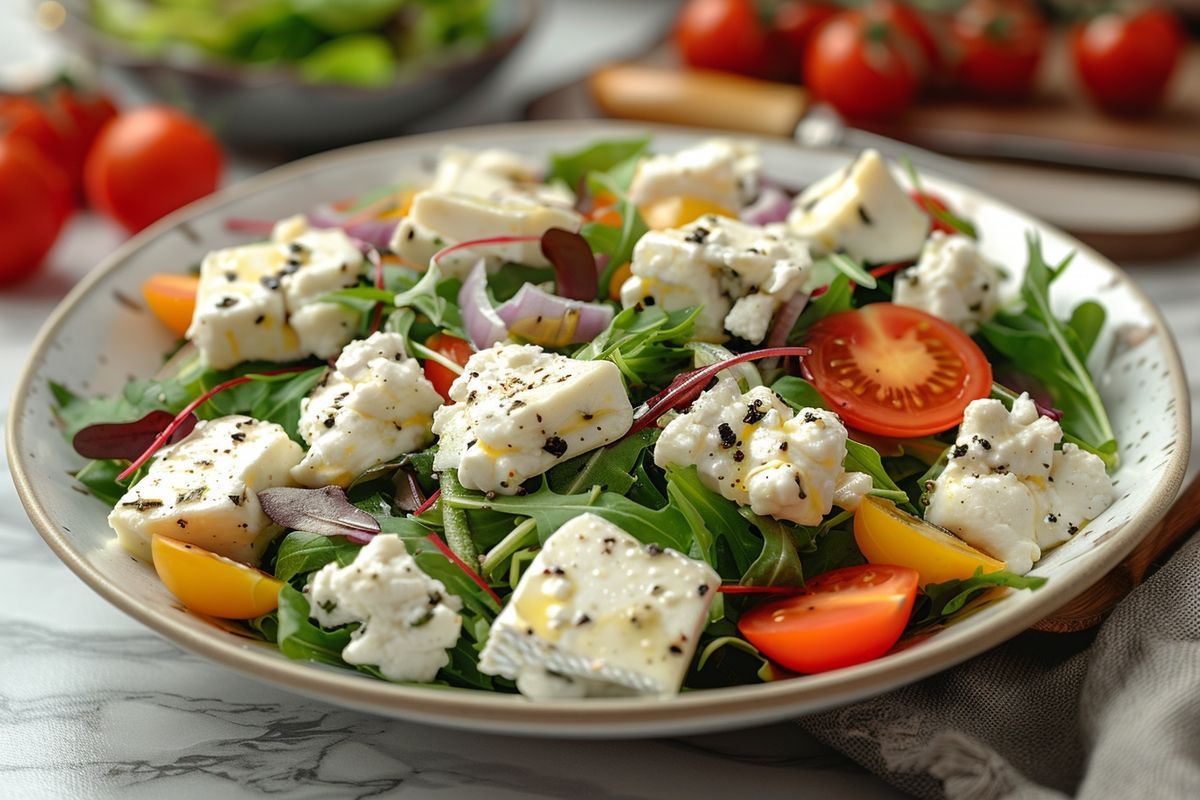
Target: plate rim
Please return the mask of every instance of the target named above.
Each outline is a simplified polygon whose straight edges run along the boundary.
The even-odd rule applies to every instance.
[[[140,249],[198,216],[314,170],[393,149],[410,150],[450,143],[467,144],[536,129],[540,134],[595,138],[606,135],[641,132],[695,136],[722,135],[728,132],[663,125],[585,120],[520,122],[455,129],[393,138],[336,149],[290,162],[236,183],[171,214],[134,236],[107,256],[64,297],[41,326],[18,378],[6,425],[6,448],[17,494],[38,533],[60,560],[97,594],[134,619],[185,650],[217,662],[247,677],[346,707],[426,723],[476,731],[535,736],[556,735],[577,738],[627,738],[726,730],[827,710],[906,685],[949,668],[1006,641],[1030,626],[1028,611],[999,607],[987,627],[956,633],[953,627],[942,632],[938,646],[910,648],[846,670],[778,682],[694,691],[651,703],[644,698],[532,703],[516,695],[441,690],[383,682],[356,673],[287,660],[258,643],[184,624],[157,607],[143,605],[88,561],[42,505],[24,454],[26,405],[36,375],[65,320],[89,297],[94,286],[117,270]],[[1146,310],[1156,334],[1162,338],[1177,415],[1176,440],[1190,441],[1190,397],[1181,358],[1174,336],[1156,305],[1123,269],[1073,237],[974,188],[946,181],[1047,231],[1061,235],[1127,287]],[[1165,513],[1183,481],[1190,450],[1177,445],[1163,469],[1157,486],[1138,513],[1106,545],[1087,552],[1096,574],[1105,574],[1124,557]],[[1023,605],[1051,613],[1077,594],[1070,585],[1051,581]],[[770,147],[789,146],[788,140],[743,136]],[[852,149],[823,150],[852,155]]]

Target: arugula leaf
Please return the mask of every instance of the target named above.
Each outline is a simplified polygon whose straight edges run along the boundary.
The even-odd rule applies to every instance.
[[[755,674],[762,682],[769,682],[775,679],[775,672],[771,662],[752,645],[739,636],[728,635],[715,638],[708,642],[698,655],[695,670],[702,671],[716,654],[723,650],[729,649],[739,651],[748,655],[757,661],[759,665]]]
[[[750,525],[740,513],[737,504],[706,488],[701,482],[696,467],[689,466],[684,468],[671,467],[666,470],[668,495],[671,503],[679,509],[692,528],[695,543],[689,555],[706,560],[726,579],[736,579],[745,573],[759,556],[762,547],[757,538],[750,533]],[[724,541],[730,559],[721,558],[718,543]]]
[[[852,307],[852,290],[849,277],[842,273],[835,277],[823,294],[811,300],[800,315],[788,336],[788,344],[803,344],[809,330],[818,321],[837,312],[848,310]]]
[[[656,390],[667,386],[675,376],[693,363],[694,353],[687,346],[700,310],[694,307],[668,313],[657,306],[638,309],[635,305],[618,313],[608,327],[587,344],[574,353],[572,357],[581,360],[609,360],[616,364],[632,386]]]
[[[111,460],[92,460],[72,476],[87,489],[90,493],[111,507],[115,507],[127,491],[126,487],[116,481],[117,477],[123,470],[127,463]]]
[[[685,517],[672,505],[659,509],[650,509],[618,494],[596,490],[572,495],[560,495],[544,483],[538,490],[522,496],[496,496],[490,499],[481,494],[466,492],[459,496],[442,499],[442,503],[453,508],[496,510],[504,513],[535,518],[542,543],[561,526],[580,514],[593,513],[620,527],[644,543],[669,547],[686,553],[690,550],[692,532]]]
[[[627,194],[638,160],[636,156],[617,164],[603,172],[595,171],[588,173],[587,180],[588,187],[593,196],[601,192],[607,192],[617,198],[616,210],[622,219],[621,227],[617,228],[593,221],[583,225],[579,232],[587,240],[594,253],[608,255],[608,260],[600,275],[598,285],[601,291],[601,299],[605,299],[614,273],[624,264],[630,261],[635,244],[648,230],[639,210]]]
[[[784,375],[771,384],[771,388],[781,399],[795,410],[800,411],[806,408],[828,409],[828,404],[818,390],[808,381],[798,377],[789,375]]]
[[[304,531],[293,531],[284,538],[276,554],[274,574],[280,581],[291,582],[297,578],[307,579],[307,575],[334,561],[340,566],[346,566],[354,560],[362,545],[340,537],[330,537]]]
[[[804,582],[804,570],[793,538],[783,523],[772,518],[758,516],[747,508],[739,508],[739,513],[759,530],[763,537],[763,545],[758,557],[743,574],[740,583],[744,585],[767,586],[802,586]]]
[[[816,576],[843,567],[866,563],[856,543],[852,529],[848,527],[835,527],[812,539],[810,549],[804,549],[800,556],[805,575]]]
[[[277,616],[276,642],[281,652],[290,659],[311,661],[344,667],[350,667],[341,657],[342,650],[351,642],[352,628],[346,626],[328,632],[309,621],[310,605],[307,597],[290,584],[286,584],[280,589]]]
[[[1084,301],[1074,308],[1068,325],[1074,332],[1081,347],[1080,356],[1085,360],[1090,354],[1097,340],[1106,320],[1106,312],[1104,308],[1094,301]]]
[[[824,259],[831,266],[857,284],[868,289],[874,289],[877,285],[877,279],[867,271],[861,263],[846,254],[834,252]]]
[[[67,438],[72,439],[76,433],[92,424],[126,422],[140,419],[152,410],[163,410],[176,414],[195,396],[184,386],[172,381],[142,380],[130,380],[119,394],[103,396],[85,397],[52,380],[49,384],[55,403],[54,412],[63,426]]]
[[[937,584],[926,585],[917,599],[909,624],[909,629],[918,628],[944,621],[963,609],[968,603],[990,589],[997,587],[1036,590],[1046,583],[1047,579],[1043,577],[1017,575],[1006,570],[984,573],[982,567],[977,567],[972,577],[964,580],[957,579]]]
[[[639,157],[645,152],[651,137],[647,135],[638,138],[595,141],[578,150],[551,155],[547,182],[557,179],[563,181],[573,190],[578,189],[589,172],[606,172],[619,164]]]
[[[396,308],[411,308],[427,317],[433,325],[460,338],[466,338],[457,298],[461,283],[457,278],[443,278],[437,264],[431,262],[427,270],[418,282],[409,289],[395,295],[392,301]]]
[[[862,472],[870,476],[875,490],[873,493],[896,501],[903,502],[910,512],[916,513],[907,503],[908,496],[895,482],[883,465],[881,457],[873,447],[847,438],[846,443],[847,454],[843,464],[846,471]]]
[[[583,453],[554,466],[545,475],[550,488],[559,494],[575,494],[599,485],[603,490],[625,495],[635,482],[634,470],[646,449],[653,445],[659,433],[657,429],[647,428],[610,446]]]
[[[981,332],[991,346],[1011,362],[1014,368],[1040,381],[1050,393],[1056,407],[1063,411],[1062,428],[1088,444],[1087,448],[1101,456],[1110,470],[1117,465],[1117,442],[1101,398],[1085,362],[1087,354],[1094,343],[1104,322],[1102,309],[1092,304],[1076,310],[1071,323],[1064,323],[1053,314],[1049,295],[1051,284],[1066,269],[1070,256],[1055,268],[1044,261],[1040,240],[1035,234],[1028,234],[1028,262],[1020,293],[1021,308],[1000,313],[994,321],[981,325]]]

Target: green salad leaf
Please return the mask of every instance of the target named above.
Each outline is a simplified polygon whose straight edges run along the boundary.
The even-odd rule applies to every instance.
[[[605,173],[623,163],[639,158],[647,150],[650,140],[649,135],[627,139],[599,140],[591,143],[577,150],[563,153],[551,154],[547,181],[560,180],[574,190],[580,188],[590,172]]]
[[[581,360],[609,360],[616,364],[632,387],[648,389],[649,393],[667,386],[679,372],[689,369],[694,359],[694,353],[687,345],[701,309],[693,308],[667,312],[656,306],[641,308],[634,306],[619,312],[607,328],[573,354],[574,358]]]
[[[1046,578],[1034,576],[1021,576],[1006,570],[984,573],[982,567],[978,567],[972,577],[962,580],[953,580],[942,583],[925,585],[919,595],[908,628],[919,628],[945,621],[964,609],[967,604],[988,590],[999,587],[1036,590],[1046,583]]]
[[[1071,260],[1070,256],[1053,268],[1045,260],[1039,238],[1032,234],[1028,238],[1028,263],[1021,286],[1019,307],[1002,311],[994,320],[981,325],[981,333],[991,347],[1010,362],[1013,368],[1036,379],[1049,391],[1056,407],[1063,411],[1061,423],[1064,431],[1078,438],[1088,450],[1100,456],[1111,471],[1118,462],[1116,438],[1101,398],[1086,364],[1088,354],[1104,324],[1104,311],[1097,303],[1089,302],[1076,308],[1069,322],[1063,322],[1053,312],[1050,295],[1053,282],[1062,275]]]

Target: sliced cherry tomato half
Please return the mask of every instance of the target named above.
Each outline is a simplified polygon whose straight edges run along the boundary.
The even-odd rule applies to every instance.
[[[854,528],[856,542],[869,563],[902,565],[918,571],[921,585],[970,578],[979,567],[986,573],[1004,569],[1005,563],[985,554],[948,532],[897,508],[891,501],[869,496],[863,499],[855,513]]]
[[[184,336],[190,325],[194,313],[199,284],[198,276],[169,273],[159,273],[151,276],[142,284],[142,294],[149,308],[164,326],[179,336]]]
[[[438,333],[431,336],[424,345],[457,364],[464,365],[475,351],[469,342],[445,333]],[[424,372],[426,377],[446,402],[452,402],[449,395],[450,386],[458,376],[456,373],[432,359],[426,359],[424,363]]]
[[[827,671],[869,661],[886,653],[898,640],[909,620],[918,585],[919,573],[906,567],[883,565],[865,565],[844,568],[820,575],[807,582],[805,593],[758,605],[740,617],[737,627],[744,637],[770,659],[790,670],[808,674]]]
[[[964,410],[971,401],[988,396],[992,382],[992,368],[981,350],[967,335],[949,323],[917,309],[888,303],[875,303],[860,309],[836,313],[814,324],[805,343],[814,352],[802,362],[812,382],[848,426],[871,433],[900,438],[917,437],[945,431],[961,423]]]
[[[268,613],[277,607],[279,590],[284,585],[281,581],[259,570],[186,542],[156,534],[152,537],[151,549],[155,569],[161,581],[188,609],[211,616],[229,619],[250,619]]]

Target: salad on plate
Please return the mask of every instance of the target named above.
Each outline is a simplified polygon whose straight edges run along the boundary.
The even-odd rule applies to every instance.
[[[917,173],[867,150],[832,175],[801,189],[765,171],[754,143],[715,138],[673,153],[655,153],[649,137],[596,142],[541,163],[511,151],[445,148],[423,182],[385,187],[280,220],[228,219],[230,231],[262,240],[209,253],[196,270],[154,275],[141,287],[149,309],[181,339],[157,375],[130,380],[118,395],[86,397],[52,384],[58,418],[85,464],[73,477],[109,507],[115,545],[148,563],[183,606],[276,644],[284,656],[358,670],[377,679],[552,699],[677,693],[841,669],[904,647],[1012,591],[1036,590],[1045,580],[1028,573],[1047,551],[1073,537],[1112,503],[1117,441],[1085,362],[1105,323],[1104,308],[1091,300],[1058,317],[1049,293],[1070,262],[1049,263],[1031,234],[1026,265],[990,263],[978,245],[987,234],[924,188]]]

